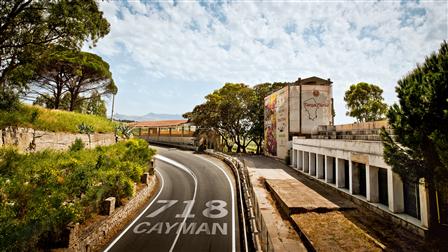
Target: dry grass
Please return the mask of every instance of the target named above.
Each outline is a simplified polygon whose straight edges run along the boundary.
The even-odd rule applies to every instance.
[[[311,212],[300,214],[292,215],[293,219],[299,227],[302,232],[308,237],[317,251],[382,251],[382,246],[378,244],[367,234],[362,230],[356,226],[339,211],[332,211],[334,212],[320,213]]]

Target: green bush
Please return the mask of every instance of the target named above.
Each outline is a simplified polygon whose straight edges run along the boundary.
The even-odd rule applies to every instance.
[[[114,145],[89,149],[78,148],[79,144],[74,143],[71,149],[76,150],[67,152],[46,150],[42,152],[23,154],[12,148],[0,148],[0,251],[22,251],[34,248],[39,244],[44,244],[48,245],[48,241],[56,241],[69,222],[82,222],[92,214],[99,212],[101,202],[106,198],[112,196],[117,198],[117,205],[121,205],[124,199],[131,197],[134,191],[134,183],[139,183],[141,175],[146,170],[155,151],[149,148],[144,140],[132,140],[120,142]]]
[[[69,148],[70,151],[79,151],[85,148],[85,145],[82,140],[83,139],[77,138],[75,140]]]

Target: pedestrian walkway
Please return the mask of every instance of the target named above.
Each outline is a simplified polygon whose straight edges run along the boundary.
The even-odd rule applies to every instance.
[[[259,209],[258,210],[258,214],[262,219],[262,223],[259,227],[260,236],[263,241],[262,250],[265,251],[287,251],[296,252],[307,251],[299,236],[287,218],[283,218],[281,214],[275,205],[274,201],[264,185],[264,177],[273,178],[277,177],[282,178],[286,174],[279,174],[283,171],[275,169],[260,169],[256,168],[257,164],[253,163],[252,160],[244,157],[240,161],[246,161],[246,166],[249,173],[250,179]]]
[[[309,244],[319,251],[379,251],[384,249],[389,250],[421,250],[425,247],[421,238],[384,220],[380,215],[364,207],[355,204],[351,201],[323,185],[301,174],[277,160],[268,157],[244,155],[240,157],[244,162],[247,168],[258,199],[265,200],[263,207],[275,213],[274,209],[278,209],[276,219],[281,219],[281,225],[273,225],[273,227],[288,230],[293,229],[302,234],[304,244]],[[275,238],[281,241],[284,237],[280,234]]]

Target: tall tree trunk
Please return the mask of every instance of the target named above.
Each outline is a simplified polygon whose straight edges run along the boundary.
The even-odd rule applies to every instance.
[[[70,102],[69,111],[74,111],[76,107],[76,103],[78,98],[78,94],[75,92],[70,92]]]
[[[241,152],[241,148],[240,137],[238,134],[236,137],[237,151],[235,152],[240,153]]]

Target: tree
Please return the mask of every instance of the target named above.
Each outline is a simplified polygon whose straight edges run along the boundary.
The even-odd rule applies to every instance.
[[[89,99],[84,102],[85,104],[85,111],[83,111],[83,113],[101,116],[106,118],[106,110],[107,112],[105,101],[103,100],[98,92],[93,92]]]
[[[69,110],[73,111],[78,102],[89,98],[82,97],[83,94],[89,94],[94,91],[101,95],[110,94],[116,94],[118,90],[112,79],[112,75],[109,69],[109,64],[102,60],[101,56],[85,52],[79,52],[76,62],[72,61],[73,64],[77,65],[76,70],[71,74],[71,78],[66,84],[67,91],[71,97]]]
[[[373,84],[369,84],[364,82],[360,82],[360,83],[349,86],[351,87],[345,93],[344,100],[347,105],[346,105],[349,110],[346,115],[356,118],[358,122],[374,121],[382,119],[387,111],[387,104],[385,104],[382,95],[383,91],[380,87]]]
[[[234,142],[237,146],[237,152],[245,152],[248,145],[252,140],[249,133],[252,126],[252,122],[250,117],[249,106],[254,98],[252,89],[244,84],[240,84],[226,83],[223,87],[206,96],[206,102],[195,107],[192,112],[183,115],[203,130],[211,130],[220,135],[229,152],[233,149]]]
[[[69,100],[68,110],[73,111],[83,106],[83,101],[109,94],[114,94],[118,91],[112,79],[112,75],[109,69],[109,65],[101,57],[91,53],[77,51],[58,46],[50,50],[41,60],[34,77],[31,93],[37,95],[42,99],[47,99],[46,104],[52,104],[53,108],[59,109],[64,94],[68,94]]]
[[[390,126],[394,133],[393,137],[384,128],[381,135],[384,147],[384,158],[387,163],[392,166],[394,172],[398,173],[405,182],[418,183],[422,177],[429,191],[431,226],[438,226],[436,191],[446,189],[448,182],[448,65],[448,44],[444,40],[438,52],[427,57],[423,65],[419,65],[411,72],[400,80],[396,89],[399,101],[390,108],[387,114]]]
[[[66,93],[65,83],[69,81],[69,79],[66,73],[76,71],[73,64],[65,60],[66,58],[72,56],[68,53],[72,51],[61,46],[50,46],[50,49],[46,50],[44,56],[40,57],[39,61],[36,67],[34,75],[31,81],[32,84],[28,96],[32,96],[36,95],[39,100],[38,102],[46,104],[46,108],[59,109],[63,108],[63,104],[61,104],[62,99]]]
[[[59,105],[56,109],[54,98],[47,93],[43,93],[35,98],[33,102],[34,105],[37,105],[51,109],[55,109],[68,110],[69,106],[70,99],[70,95],[66,93],[63,95],[59,102]],[[74,111],[81,112],[81,108],[78,108]]]
[[[36,66],[36,62],[50,44],[59,44],[71,49],[80,49],[84,41],[91,40],[93,47],[98,39],[106,35],[109,31],[109,24],[99,9],[96,1],[92,0],[81,1],[67,0],[58,0],[54,1],[46,0],[39,1],[27,0],[14,0],[10,1],[0,0],[0,100],[7,98],[14,100],[17,96],[27,85],[28,81],[32,76]]]

